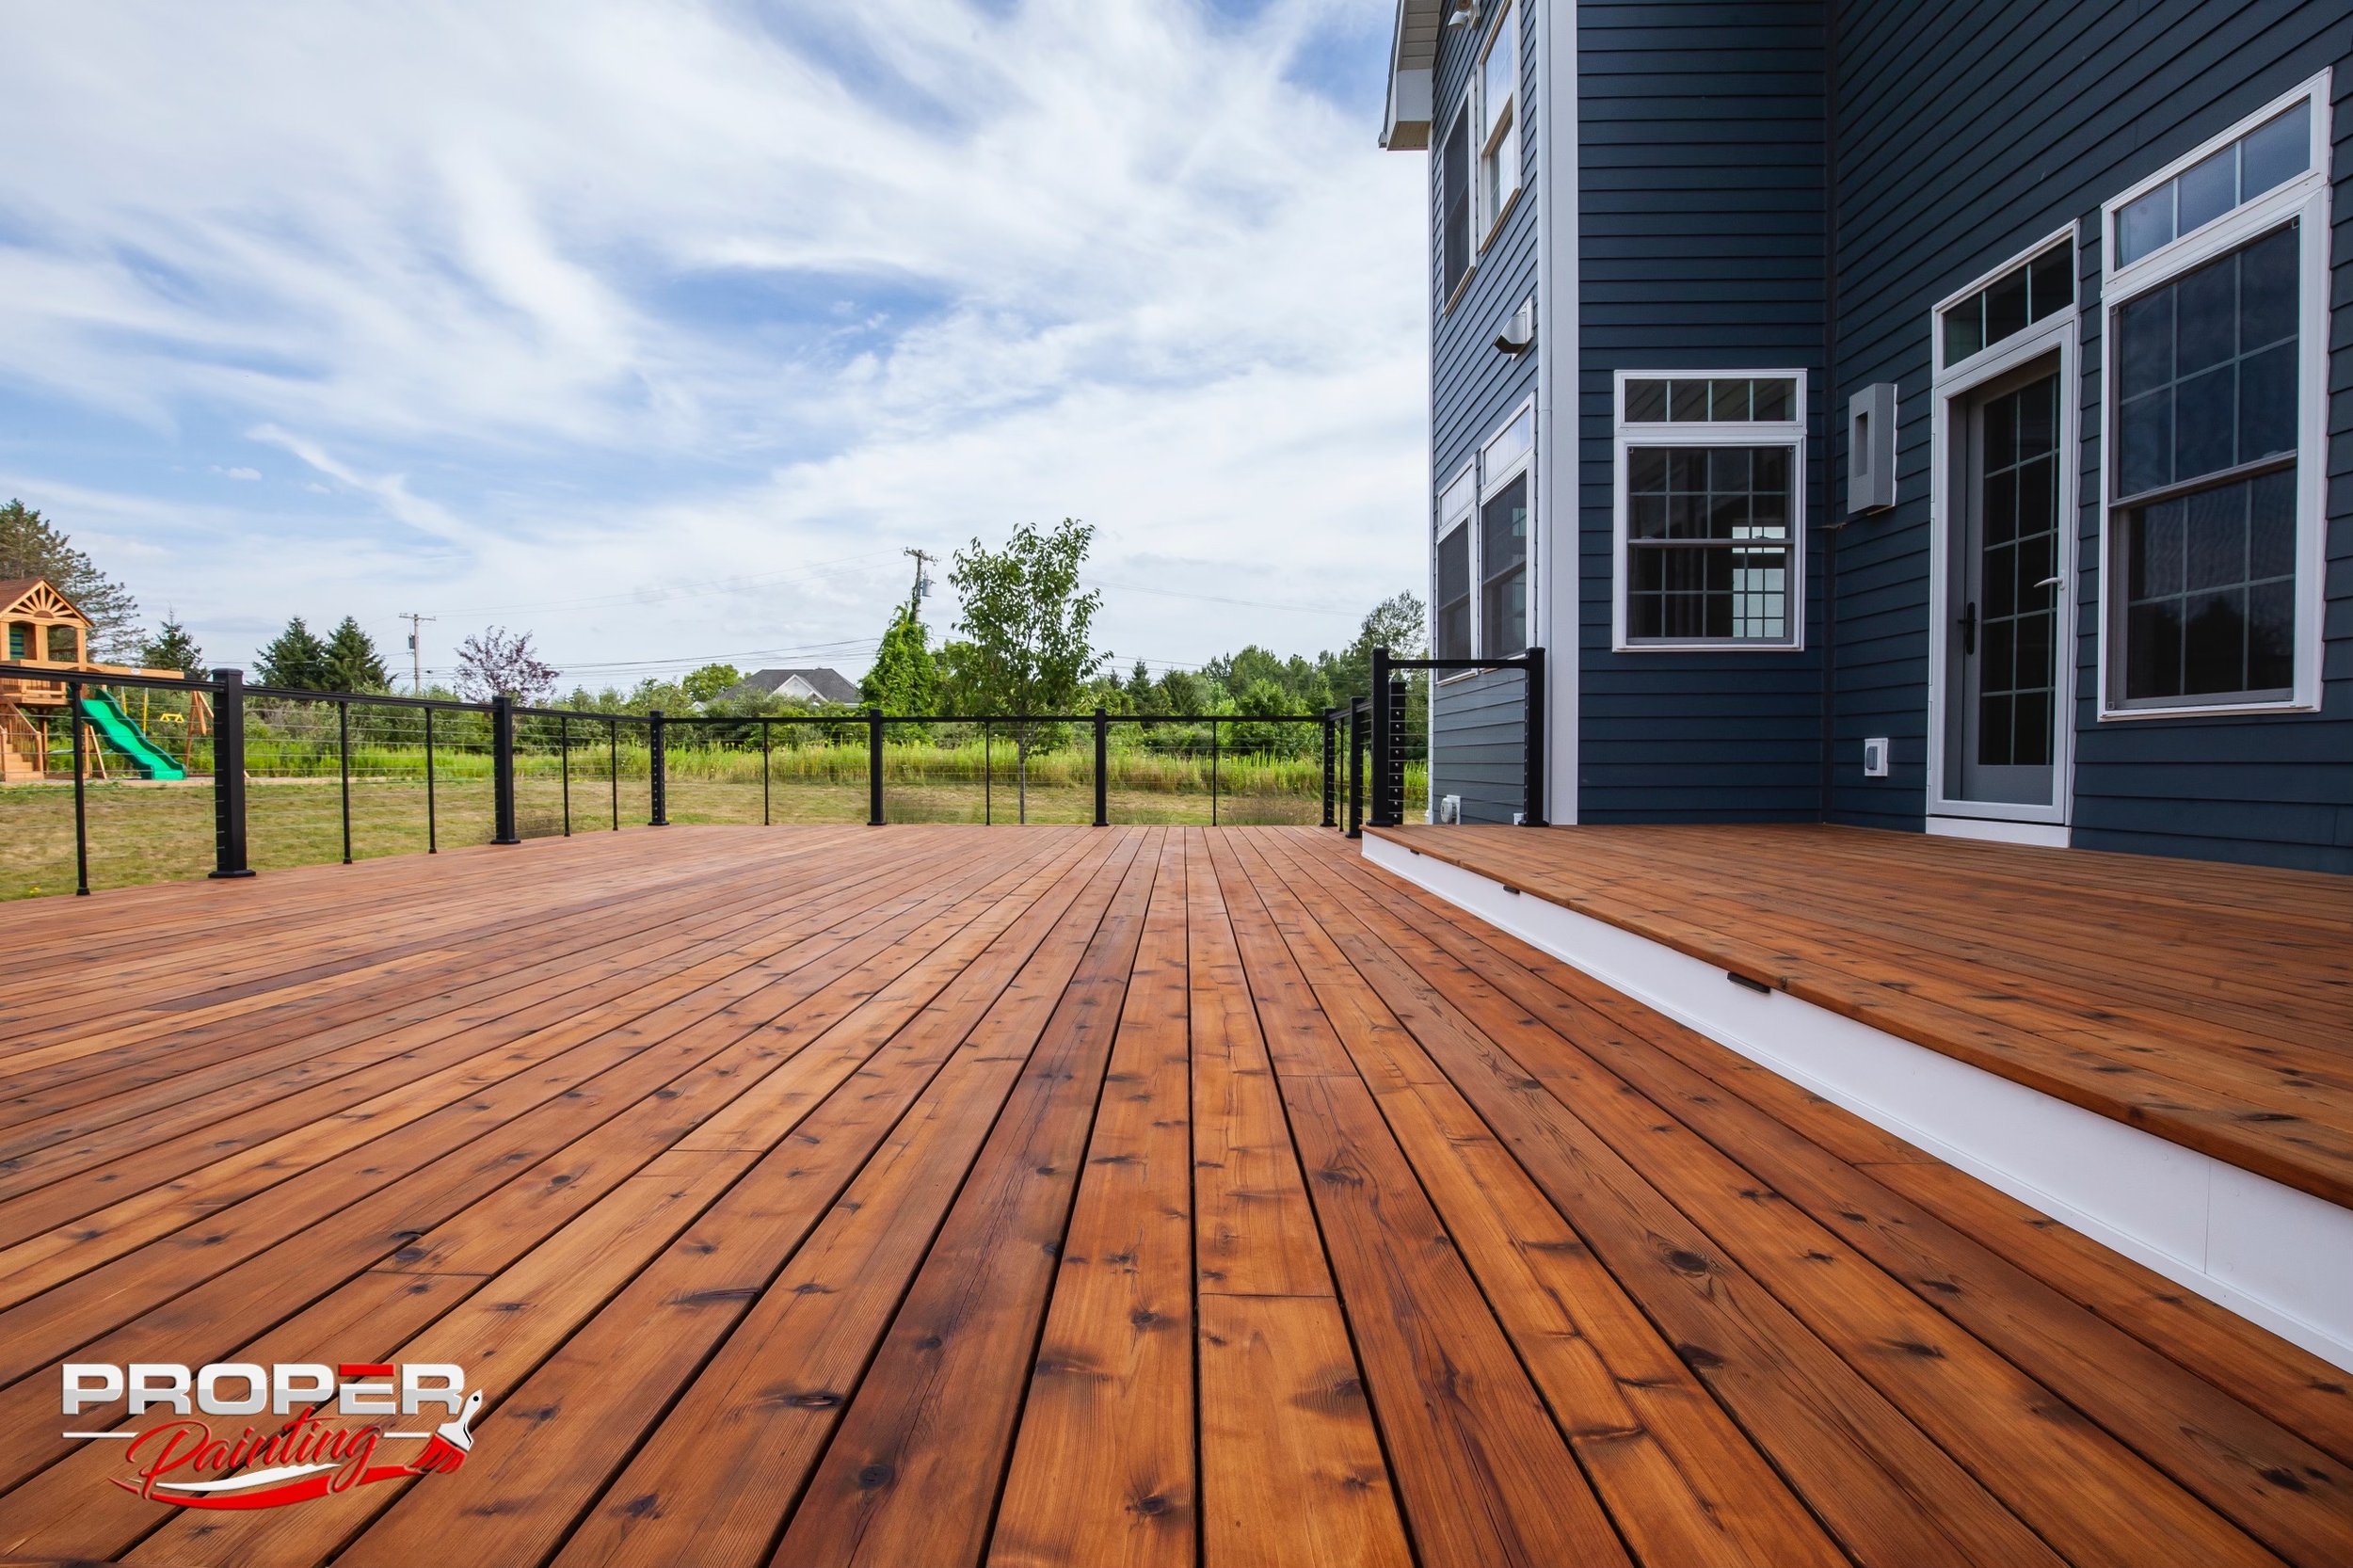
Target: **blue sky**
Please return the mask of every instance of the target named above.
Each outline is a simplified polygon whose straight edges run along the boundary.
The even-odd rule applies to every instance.
[[[360,616],[392,653],[409,609],[428,614],[427,667],[483,625],[526,628],[573,680],[616,684],[703,663],[863,664],[919,546],[938,552],[1068,513],[1096,523],[1106,644],[1122,659],[1189,664],[1253,639],[1289,652],[1339,644],[1369,603],[1422,577],[1424,338],[1419,156],[1376,150],[1390,8],[1385,0],[900,0],[755,6],[706,0],[509,0],[482,4],[164,3],[22,8],[0,59],[0,119],[17,156],[0,168],[0,487],[63,525],[157,616],[173,609],[216,661],[241,662],[288,616]]]

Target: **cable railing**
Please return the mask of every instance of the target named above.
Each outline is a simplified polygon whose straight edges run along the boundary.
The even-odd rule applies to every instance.
[[[1160,714],[1086,712],[907,715],[869,711],[745,715],[626,713],[375,693],[330,693],[248,684],[233,668],[184,678],[0,663],[0,720],[9,721],[9,779],[72,781],[71,861],[56,831],[26,831],[34,813],[10,800],[0,866],[20,891],[56,888],[69,872],[75,893],[91,890],[93,843],[107,856],[109,884],[199,873],[234,880],[265,869],[614,829],[640,824],[944,821],[1337,824],[1341,712]],[[37,713],[10,703],[10,694],[48,704]]]
[[[1353,698],[1348,709],[1350,744],[1348,834],[1359,838],[1363,827],[1402,825],[1410,775],[1417,765],[1425,780],[1437,775],[1439,739],[1433,727],[1419,742],[1413,738],[1408,682],[1397,677],[1407,672],[1453,673],[1518,671],[1523,678],[1516,715],[1519,807],[1512,819],[1520,825],[1545,826],[1546,691],[1545,648],[1532,647],[1517,656],[1483,659],[1396,658],[1386,648],[1375,648],[1370,654],[1371,693]]]

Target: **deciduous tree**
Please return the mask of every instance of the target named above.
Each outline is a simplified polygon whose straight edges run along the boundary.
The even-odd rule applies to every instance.
[[[1091,646],[1092,622],[1102,600],[1098,591],[1080,591],[1080,576],[1094,536],[1093,527],[1068,517],[1048,533],[1022,524],[1001,550],[990,551],[977,539],[954,556],[950,580],[960,595],[962,645],[952,664],[957,684],[978,712],[1029,716],[1069,707],[1111,656]],[[1020,820],[1026,822],[1026,766],[1035,727],[1024,721],[1014,725]]]

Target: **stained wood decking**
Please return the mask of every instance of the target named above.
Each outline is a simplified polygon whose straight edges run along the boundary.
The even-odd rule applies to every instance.
[[[180,1564],[1106,1565],[2025,1564],[2341,1564],[2353,1560],[2353,1405],[2344,1375],[1364,863],[1337,836],[1309,829],[674,828],[15,906],[0,1023],[0,1555]],[[460,1471],[254,1512],[175,1512],[111,1486],[122,1446],[60,1436],[58,1364],[83,1361],[458,1361],[492,1400]]]
[[[1374,829],[1380,835],[2049,1094],[2346,1207],[2353,1207],[2353,878],[2196,861],[2019,846],[1833,826],[1681,824],[1669,826],[1593,825],[1534,833],[1504,827]]]

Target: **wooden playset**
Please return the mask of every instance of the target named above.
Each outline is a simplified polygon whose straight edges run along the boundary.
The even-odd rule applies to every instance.
[[[5,627],[7,664],[39,667],[39,675],[18,668],[0,670],[0,783],[33,782],[72,775],[72,722],[83,726],[88,776],[175,780],[186,777],[196,740],[209,729],[210,708],[201,692],[159,693],[146,687],[119,696],[102,684],[104,676],[181,677],[184,671],[97,663],[87,657],[90,620],[44,578],[0,581],[0,627]],[[78,713],[69,714],[68,674],[102,678],[81,685]]]

